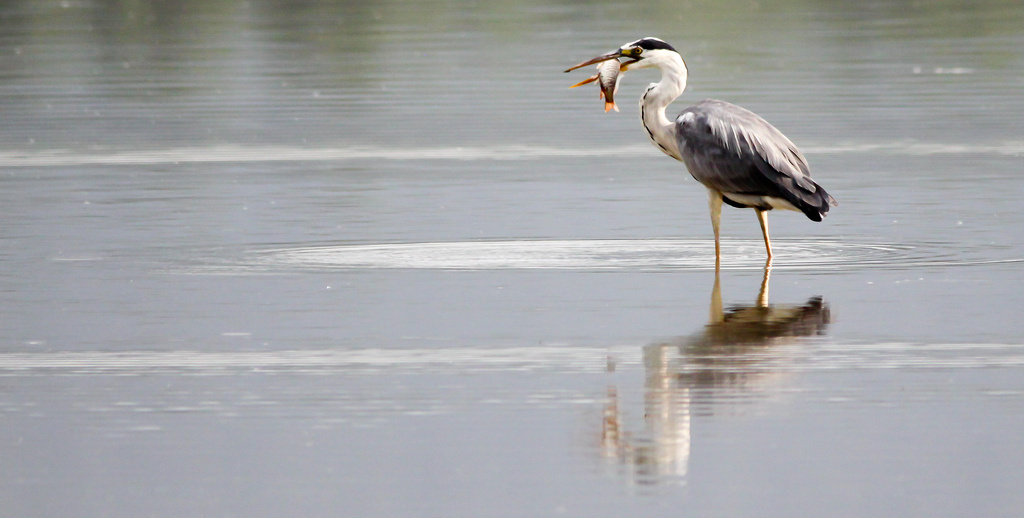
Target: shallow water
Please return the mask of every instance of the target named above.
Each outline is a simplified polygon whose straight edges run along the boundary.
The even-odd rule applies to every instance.
[[[1024,96],[1024,13],[1018,2],[856,3],[524,4],[428,2],[267,5],[229,2],[9,2],[0,8],[0,109],[0,201],[7,214],[0,229],[0,509],[11,516],[550,516],[654,515],[1017,516],[1023,511],[1024,323],[1019,317],[1024,255]],[[815,176],[841,203],[818,225],[790,212],[770,215],[776,258],[768,273],[754,215],[727,208],[723,220],[723,265],[715,275],[705,193],[681,168],[645,142],[634,101],[655,73],[627,72],[617,99],[622,112],[604,114],[595,88],[567,89],[586,74],[562,74],[563,68],[643,35],[662,36],[683,52],[691,74],[681,105],[712,95],[747,106],[772,121],[805,151]]]

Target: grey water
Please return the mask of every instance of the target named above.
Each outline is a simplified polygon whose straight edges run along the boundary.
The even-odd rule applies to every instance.
[[[519,2],[14,1],[0,5],[0,509],[5,516],[1020,516],[1024,509],[1024,174],[1024,10],[1019,1]],[[622,112],[604,113],[596,88],[567,88],[591,72],[561,73],[564,68],[643,36],[660,36],[680,50],[690,70],[689,88],[670,111],[711,96],[746,106],[776,125],[806,152],[814,176],[840,203],[821,224],[794,213],[771,213],[776,259],[767,271],[758,226],[750,211],[725,209],[722,269],[716,274],[705,192],[685,171],[646,142],[635,101],[656,72],[627,71],[617,98]]]

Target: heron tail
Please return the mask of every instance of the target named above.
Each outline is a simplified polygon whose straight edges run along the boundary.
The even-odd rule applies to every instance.
[[[799,193],[803,195],[798,197],[797,207],[812,221],[819,222],[826,216],[831,207],[838,205],[837,201],[821,187],[813,182],[814,187],[816,188],[814,192]]]

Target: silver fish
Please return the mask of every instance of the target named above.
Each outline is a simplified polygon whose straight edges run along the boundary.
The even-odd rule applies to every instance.
[[[620,72],[626,70],[617,59],[600,62],[597,66],[598,73],[593,76],[570,87],[573,88],[596,81],[599,85],[600,89],[600,96],[605,102],[605,112],[612,110],[620,111],[614,101],[614,95],[617,90],[621,76]]]

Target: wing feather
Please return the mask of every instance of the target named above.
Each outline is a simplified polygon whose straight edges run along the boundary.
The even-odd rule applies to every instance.
[[[817,222],[837,202],[811,179],[807,160],[794,144],[776,128],[749,110],[726,102],[710,99],[687,108],[675,121],[680,152],[691,174],[701,183],[724,194],[781,198],[793,205]]]

